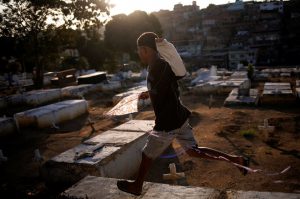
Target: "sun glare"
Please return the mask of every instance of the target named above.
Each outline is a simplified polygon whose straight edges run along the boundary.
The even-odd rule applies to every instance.
[[[136,10],[140,10],[144,11],[148,13],[161,10],[161,9],[172,10],[175,4],[181,3],[184,5],[191,5],[194,0],[110,0],[109,3],[115,6],[111,9],[111,13],[112,15],[121,14],[119,13],[129,14]],[[215,4],[224,4],[229,2],[233,2],[236,0],[196,0],[198,6],[200,6],[200,9],[207,7],[210,3]]]
[[[110,0],[111,4],[114,6],[111,11],[112,11],[112,15],[121,13],[128,14],[129,14],[136,10],[141,10],[147,12],[151,12],[157,10],[159,10],[158,4],[154,2],[156,1],[151,1],[133,0]]]

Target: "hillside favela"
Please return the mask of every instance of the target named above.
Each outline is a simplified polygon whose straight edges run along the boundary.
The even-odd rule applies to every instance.
[[[145,0],[55,0],[0,0],[0,198],[7,199],[148,199],[152,198],[163,199],[300,199],[300,0],[231,0],[183,1],[164,0],[160,2]]]

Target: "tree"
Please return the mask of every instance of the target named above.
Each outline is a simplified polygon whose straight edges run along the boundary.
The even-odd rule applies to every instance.
[[[252,64],[248,64],[247,69],[247,75],[250,80],[253,80],[254,72],[254,68]]]
[[[63,29],[67,29],[70,28],[84,30],[96,28],[100,28],[103,24],[104,20],[100,18],[109,15],[109,7],[105,0],[74,0],[70,1],[58,0],[0,0],[0,5],[4,8],[0,16],[0,37],[12,37],[19,41],[29,44],[31,44],[26,46],[26,51],[31,53],[31,57],[33,57],[35,67],[37,68],[38,87],[42,87],[43,77],[43,62],[42,62],[44,54],[41,52],[45,52],[49,53],[49,45],[45,45],[45,41],[51,41],[51,38],[55,36],[53,30],[57,29],[57,24],[62,24],[59,26]]]
[[[127,16],[123,14],[117,15],[112,17],[112,20],[107,23],[106,28],[104,33],[105,37],[104,40],[107,47],[119,53],[124,53],[124,52],[128,53],[132,55],[137,54],[135,53],[136,47],[136,40],[139,35],[144,32],[150,31],[155,32],[160,35],[162,34],[162,29],[160,24],[157,18],[153,14],[149,15],[145,12],[141,11],[136,11]]]
[[[103,70],[104,61],[108,58],[110,57],[110,55],[109,51],[105,45],[103,39],[101,39],[101,35],[99,31],[91,30],[84,35],[77,39],[77,49],[79,50],[79,54],[85,57],[92,68],[99,69]]]

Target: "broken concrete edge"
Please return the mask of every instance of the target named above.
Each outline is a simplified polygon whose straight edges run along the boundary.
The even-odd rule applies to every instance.
[[[120,93],[116,94],[113,98],[113,104],[116,104],[124,98],[130,95],[138,93],[138,94],[144,92],[148,90],[146,86],[136,86],[131,88],[130,87],[127,91]]]
[[[121,131],[125,132],[129,131],[134,132],[150,132],[153,128],[155,124],[155,121],[153,120],[131,120],[118,126],[110,130],[117,131]],[[146,126],[139,127],[140,124],[141,126],[141,122],[143,126],[144,122]]]
[[[40,171],[40,175],[44,180],[49,187],[67,187],[77,182],[84,177],[88,175],[107,177],[111,177],[130,178],[137,174],[136,173],[139,167],[141,159],[141,148],[145,145],[147,136],[145,132],[139,132],[137,133],[133,132],[131,133],[139,134],[138,138],[134,140],[135,145],[131,142],[122,144],[122,147],[116,147],[108,153],[104,147],[102,157],[98,155],[100,158],[99,160],[95,159],[96,162],[86,162],[90,160],[76,160],[76,164],[69,158],[76,157],[74,152],[76,147],[68,150],[59,155],[52,158],[44,163]],[[90,142],[95,142],[92,137]],[[107,147],[111,148],[110,146]]]
[[[117,187],[117,181],[123,179],[111,178],[107,178],[91,176],[87,176],[81,180],[68,189],[61,193],[61,196],[69,197],[86,198],[149,198],[185,198],[187,197],[192,199],[205,198],[216,198],[220,195],[220,191],[211,188],[207,188],[187,186],[183,186],[164,184],[148,182],[144,183],[142,194],[140,196],[136,196],[120,191]]]
[[[191,186],[183,186],[149,182],[145,182],[143,188],[142,194],[140,196],[136,196],[120,191],[117,187],[117,181],[121,179],[112,178],[108,178],[91,176],[87,176],[60,194],[62,196],[73,198],[73,197],[82,198],[137,198],[141,199],[160,198],[188,198],[192,199],[205,198],[209,199],[216,198],[239,199],[277,199],[281,198],[290,199],[300,199],[300,194],[294,193],[270,192],[251,191],[235,190],[220,190],[212,188]]]
[[[66,165],[75,163],[75,162],[72,161],[76,161],[76,163],[77,164],[82,166],[87,165],[95,166],[95,165],[99,168],[104,165],[108,164],[111,161],[116,159],[117,158],[111,156],[120,156],[120,154],[126,152],[126,151],[130,146],[130,142],[128,143],[121,143],[105,142],[101,143],[100,141],[97,145],[94,146],[100,145],[104,146],[100,148],[102,149],[97,149],[95,150],[100,150],[105,152],[106,156],[98,160],[99,163],[87,163],[87,162],[74,160],[69,157],[67,160],[66,158],[68,154],[73,153],[75,154],[77,148],[82,147],[90,147],[91,151],[93,149],[89,143],[91,143],[95,142],[92,137],[89,142],[89,140],[88,140],[54,157],[49,160],[49,162],[54,162],[66,164]],[[147,135],[143,132],[128,132],[128,131],[125,133],[134,133],[139,134],[139,137],[133,141],[139,142],[140,141],[142,142],[140,147],[136,147],[142,149],[142,146],[145,144]],[[107,148],[113,148],[113,150],[108,150],[110,151],[104,150]],[[104,171],[99,170],[101,174],[106,174],[102,172]],[[107,133],[114,132],[112,131],[107,131]],[[97,136],[95,137],[101,136],[101,134]],[[105,145],[107,144],[108,146]]]

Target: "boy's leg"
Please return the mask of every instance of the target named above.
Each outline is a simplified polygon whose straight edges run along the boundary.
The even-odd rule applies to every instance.
[[[248,160],[241,156],[238,156],[225,153],[211,148],[204,147],[200,147],[194,146],[194,147],[186,149],[186,153],[191,156],[193,157],[209,159],[218,160],[224,161],[231,162],[244,166],[249,166],[249,164]],[[239,167],[237,168],[245,175],[247,174],[247,170]]]
[[[250,165],[249,164],[248,160],[241,156],[238,156],[225,153],[211,148],[203,147],[198,147],[194,138],[192,128],[188,123],[182,127],[180,132],[177,136],[178,141],[185,150],[185,152],[189,155],[193,157],[209,159],[217,160],[228,161],[241,165],[246,166]],[[238,167],[241,172],[245,175],[247,174],[247,170],[246,170],[242,168]]]
[[[150,167],[153,160],[148,157],[143,153],[142,154],[142,159],[139,170],[138,175],[135,181],[134,182],[124,181],[118,181],[117,184],[118,188],[123,191],[126,192],[136,195],[140,195],[142,191],[142,188],[145,177]]]
[[[166,132],[162,132],[152,131],[148,137],[147,142],[144,148],[143,149],[142,155],[142,159],[136,180],[132,182],[126,181],[118,181],[117,184],[118,188],[123,191],[126,192],[136,195],[140,195],[142,191],[143,182],[144,182],[146,175],[148,172],[154,159],[160,155],[171,143],[174,138],[174,134],[169,134]]]

